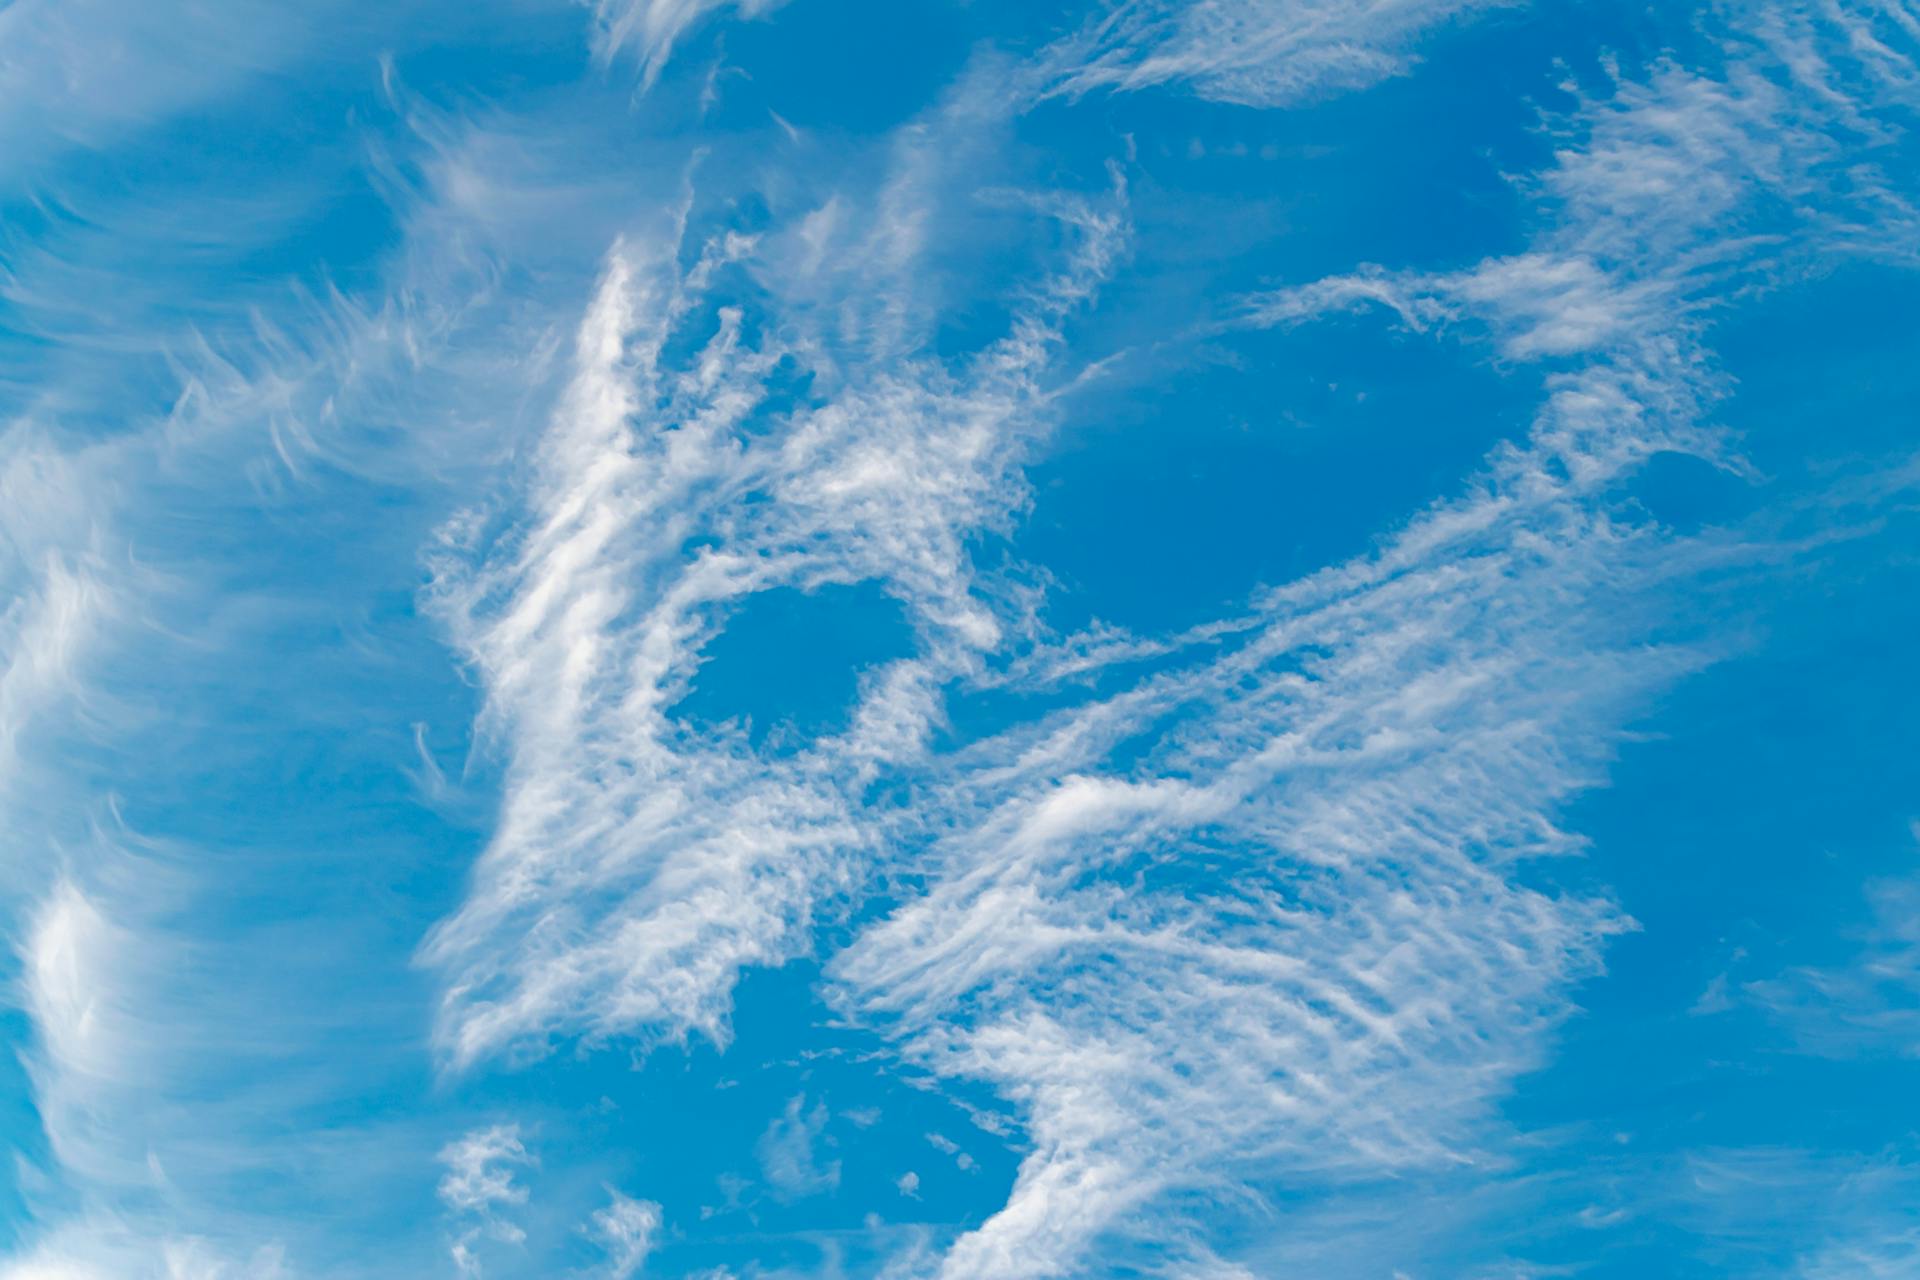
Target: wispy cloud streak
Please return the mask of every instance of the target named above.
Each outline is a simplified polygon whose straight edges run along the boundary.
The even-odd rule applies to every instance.
[[[1424,0],[1386,5],[1360,0],[1307,0],[1303,3],[1273,3],[1268,0],[1197,0],[1193,3],[1171,3],[1166,0],[1128,0],[1050,52],[1056,91],[1075,95],[1101,89],[1127,91],[1178,82],[1204,98],[1255,106],[1282,106],[1369,85],[1408,69],[1419,38],[1448,21],[1491,6],[1490,0]]]
[[[453,1062],[544,1044],[554,1032],[723,1037],[731,988],[742,966],[778,963],[808,949],[815,903],[845,894],[874,835],[858,798],[879,774],[919,757],[938,711],[935,691],[999,641],[1003,625],[976,592],[967,542],[975,532],[1003,526],[1023,497],[1017,466],[1049,420],[1047,379],[1062,319],[1089,294],[1110,264],[1123,223],[1100,204],[1061,202],[1056,212],[1080,242],[1070,263],[1031,291],[1004,337],[952,367],[905,353],[840,367],[833,338],[803,326],[791,336],[740,307],[712,304],[711,282],[754,265],[755,240],[722,232],[698,244],[691,267],[677,265],[685,221],[654,240],[619,244],[578,337],[573,381],[532,465],[525,517],[493,530],[478,513],[448,529],[434,596],[487,685],[487,724],[510,754],[504,811],[465,906],[430,938],[424,956],[452,979],[440,1029]],[[742,600],[773,588],[875,582],[909,610],[920,652],[866,673],[847,731],[777,759],[728,736],[706,741],[674,718],[706,644]],[[833,387],[818,405],[768,408],[772,377],[784,359]]]
[[[1727,238],[1818,186],[1865,202],[1803,228],[1826,253],[1854,250],[1901,200],[1839,160],[1854,121],[1824,95],[1786,89],[1787,69],[1739,53],[1726,81],[1667,67],[1583,108],[1555,166],[1539,179],[1547,226],[1532,252],[1449,277],[1360,274],[1270,296],[1253,305],[1256,324],[1295,324],[1354,304],[1386,305],[1412,326],[1484,325],[1509,359],[1569,358],[1525,443],[1497,452],[1473,493],[1425,512],[1373,556],[1268,596],[1255,612],[1193,636],[1192,664],[967,756],[925,873],[929,889],[860,937],[832,966],[849,999],[892,1028],[913,1060],[939,1073],[992,1082],[1025,1113],[1033,1146],[1008,1206],[946,1255],[943,1277],[1068,1275],[1100,1239],[1176,1271],[1214,1262],[1166,1210],[1166,1193],[1472,1158],[1479,1108],[1537,1056],[1570,981],[1596,969],[1604,936],[1625,924],[1602,903],[1525,888],[1524,859],[1576,847],[1553,817],[1570,792],[1600,779],[1611,740],[1640,698],[1703,656],[1640,643],[1620,605],[1650,598],[1687,560],[1663,534],[1610,515],[1610,491],[1654,451],[1682,451],[1737,466],[1701,419],[1720,389],[1700,340],[1703,297],[1784,271],[1792,260],[1771,237]],[[1108,760],[1122,746],[1143,761],[1119,771]]]
[[[785,0],[592,0],[597,25],[596,46],[601,58],[609,59],[630,49],[640,60],[644,82],[651,85],[666,65],[680,39],[708,17],[731,10],[749,19],[769,12]]]

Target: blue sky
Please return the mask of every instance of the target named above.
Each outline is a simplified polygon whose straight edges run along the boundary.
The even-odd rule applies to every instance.
[[[480,0],[464,5],[0,2],[0,1119],[0,1280],[550,1277],[892,1280],[1920,1276],[1920,770],[1916,770],[1920,357],[1920,12],[1907,0],[1800,0],[1692,6],[1336,0]]]

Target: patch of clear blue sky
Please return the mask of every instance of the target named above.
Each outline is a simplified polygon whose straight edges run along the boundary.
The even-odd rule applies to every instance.
[[[261,1102],[291,1142],[394,1131],[394,1166],[325,1189],[343,1257],[443,1266],[432,1150],[466,1127],[511,1117],[541,1161],[520,1242],[487,1245],[487,1275],[555,1275],[600,1257],[579,1226],[608,1185],[659,1203],[670,1226],[644,1274],[872,1274],[918,1225],[941,1237],[977,1224],[1003,1204],[1024,1146],[1012,1107],[915,1074],[825,1002],[811,961],[743,979],[728,1045],[559,1044],[551,1058],[437,1079],[429,1037],[436,981],[412,961],[424,932],[455,908],[492,821],[498,746],[474,735],[479,698],[420,599],[433,529],[498,478],[469,458],[423,484],[319,457],[290,485],[259,484],[259,447],[239,445],[215,476],[161,447],[121,505],[118,546],[197,587],[113,656],[102,682],[136,711],[63,750],[75,809],[49,828],[80,849],[89,825],[118,823],[192,869],[197,887],[171,923],[247,974],[196,973],[188,989],[315,1008],[305,1042],[240,1056],[209,1092],[320,1078],[322,1087]],[[1520,1080],[1501,1109],[1533,1141],[1483,1184],[1438,1175],[1389,1186],[1270,1186],[1278,1235],[1358,1198],[1432,1227],[1370,1240],[1327,1275],[1468,1275],[1510,1256],[1606,1276],[1767,1274],[1793,1265],[1806,1241],[1759,1207],[1715,1237],[1680,1207],[1690,1156],[1759,1147],[1871,1160],[1903,1156],[1920,1121],[1910,1056],[1810,1057],[1764,1009],[1702,1000],[1802,965],[1846,965],[1869,918],[1867,880],[1913,874],[1916,569],[1911,513],[1837,500],[1912,449],[1916,284],[1875,265],[1841,270],[1715,315],[1708,340],[1737,385],[1715,416],[1740,432],[1761,480],[1663,461],[1620,499],[1685,532],[1802,536],[1846,519],[1872,527],[1783,571],[1732,570],[1672,610],[1674,633],[1735,641],[1731,657],[1668,693],[1565,823],[1591,841],[1580,859],[1529,874],[1611,894],[1642,929],[1615,940],[1543,1069]],[[1289,332],[1213,332],[1230,297],[1375,265],[1446,272],[1523,248],[1535,223],[1510,178],[1549,162],[1539,113],[1566,106],[1562,77],[1693,45],[1689,16],[1620,15],[1605,5],[1550,4],[1465,18],[1426,41],[1417,71],[1365,90],[1280,109],[1202,102],[1178,86],[1050,101],[1014,123],[983,183],[1100,191],[1123,160],[1136,239],[1123,269],[1066,337],[1075,362],[1116,364],[1064,398],[1061,430],[1031,468],[1032,502],[997,552],[1051,575],[1043,622],[1064,633],[1100,620],[1155,635],[1227,615],[1251,593],[1363,553],[1528,428],[1545,376],[1467,336],[1412,333],[1371,312]],[[700,25],[650,92],[589,60],[583,12],[539,5],[330,17],[326,57],[293,58],[182,114],[3,176],[4,266],[21,285],[0,306],[0,403],[72,446],[116,438],[168,413],[192,334],[244,364],[262,322],[297,335],[330,289],[373,311],[401,277],[399,207],[434,158],[408,111],[514,132],[560,184],[607,182],[498,267],[504,291],[570,325],[627,206],[672,188],[692,147],[711,149],[701,225],[754,227],[774,202],[789,212],[886,132],[930,109],[988,41],[1015,57],[1074,25],[1042,5],[795,0],[758,21]],[[860,670],[910,648],[897,604],[865,586],[759,597],[735,612],[678,712],[697,733],[737,718],[759,748],[839,723]],[[1004,326],[1008,288],[1052,234],[1016,210],[943,209],[933,259],[944,293],[935,349],[967,352]],[[0,1167],[6,1239],[33,1238],[48,1150],[27,1074],[7,1060],[0,1131],[27,1162]],[[960,737],[1010,727],[1031,710],[1003,693],[955,693]],[[238,1179],[252,1211],[298,1219],[316,1202],[310,1184]],[[811,1179],[782,1188],[767,1148],[794,1098]],[[781,161],[769,112],[812,136],[817,160]],[[381,404],[339,429],[379,439],[408,431]],[[1005,1134],[980,1128],[969,1108],[1009,1115]],[[1231,1220],[1245,1257],[1270,1247]],[[717,105],[695,106],[714,65]]]

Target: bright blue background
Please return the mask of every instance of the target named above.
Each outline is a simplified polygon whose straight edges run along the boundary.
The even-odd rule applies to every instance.
[[[549,1058],[447,1071],[430,1038],[444,977],[416,957],[427,931],[457,909],[497,816],[502,763],[475,728],[483,693],[424,599],[423,551],[452,512],[501,492],[544,421],[557,375],[506,364],[576,324],[614,237],[672,198],[699,147],[699,226],[774,229],[885,164],[887,134],[927,115],[972,64],[1028,59],[1086,19],[1079,6],[796,0],[762,15],[705,14],[649,88],[631,52],[596,61],[587,10],[563,5],[327,6],[298,17],[215,3],[170,20],[103,1],[48,35],[25,0],[0,12],[3,60],[95,65],[58,96],[7,102],[0,154],[0,414],[12,443],[76,460],[74,489],[19,508],[4,589],[30,599],[50,546],[125,588],[72,691],[22,719],[3,808],[10,935],[24,956],[38,905],[63,875],[170,945],[123,997],[167,1064],[76,1086],[138,1166],[149,1152],[170,1174],[144,1189],[61,1153],[29,999],[0,1025],[14,1052],[0,1059],[0,1236],[24,1275],[86,1275],[62,1224],[146,1242],[202,1238],[248,1276],[278,1239],[289,1275],[451,1274],[436,1152],[467,1130],[511,1121],[531,1152],[515,1242],[487,1241],[486,1275],[564,1275],[602,1265],[583,1224],[613,1186],[660,1205],[665,1224],[644,1275],[877,1275],[921,1231],[936,1250],[1004,1204],[1024,1152],[1015,1106],[907,1065],[825,999],[820,966],[867,916],[822,922],[812,958],[742,976],[726,1047],[566,1039]],[[1903,1276],[1912,1265],[1920,956],[1873,907],[1875,888],[1915,877],[1918,574],[1911,481],[1920,284],[1897,254],[1818,250],[1778,279],[1717,284],[1697,323],[1732,392],[1710,410],[1753,474],[1663,457],[1607,502],[1724,553],[1700,574],[1648,590],[1649,628],[1712,654],[1628,724],[1604,779],[1559,816],[1586,849],[1529,877],[1610,897],[1635,923],[1488,1120],[1492,1157],[1477,1166],[1257,1185],[1269,1208],[1201,1207],[1215,1249],[1261,1276]],[[1228,326],[1238,297],[1375,266],[1444,276],[1528,248],[1553,226],[1525,184],[1554,158],[1544,117],[1577,109],[1566,83],[1645,78],[1662,58],[1718,76],[1726,53],[1701,14],[1552,2],[1466,14],[1423,35],[1406,75],[1265,107],[1210,100],[1186,81],[1049,99],[1013,117],[960,187],[1104,192],[1121,157],[1134,242],[1096,303],[1066,323],[1071,363],[1117,362],[1061,399],[1061,422],[1026,470],[1032,500],[980,555],[1045,568],[1050,635],[1102,622],[1157,636],[1229,615],[1254,592],[1363,555],[1529,430],[1555,363],[1510,359],[1472,325],[1418,334],[1375,309],[1281,330]],[[741,719],[755,748],[777,752],[843,725],[860,671],[913,650],[899,604],[870,584],[755,596],[712,644],[678,713],[696,734]],[[929,350],[963,354],[990,340],[1059,233],[1016,201],[942,203],[918,279],[938,301]],[[1880,956],[1880,1030],[1819,1042],[1776,997],[1800,970],[1853,970]],[[484,130],[533,196],[494,190],[496,222],[464,225],[439,167],[463,129]],[[767,1143],[792,1099],[825,1108],[808,1156],[838,1183],[787,1194],[767,1172]],[[392,333],[364,350],[341,316],[437,319],[451,296],[454,361],[415,370]],[[1016,725],[1047,699],[954,690],[946,742]],[[1904,1264],[1821,1272],[1836,1239]],[[1875,155],[1907,196],[1914,150],[1902,136]],[[975,1106],[1017,1117],[1009,1135],[976,1126]],[[1763,211],[1754,230],[1798,235],[1790,218]],[[117,70],[88,61],[109,41],[132,61]],[[1091,1256],[1090,1276],[1147,1264]]]

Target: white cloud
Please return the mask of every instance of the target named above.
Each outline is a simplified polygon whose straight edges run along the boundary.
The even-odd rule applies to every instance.
[[[130,1019],[113,984],[124,958],[125,940],[70,881],[56,884],[31,927],[23,964],[27,978],[27,1005],[51,1066],[60,1072],[103,1081],[123,1080],[139,1068],[127,1063]]]
[[[442,1148],[437,1159],[447,1170],[437,1186],[438,1196],[460,1228],[447,1247],[461,1276],[484,1275],[481,1252],[484,1240],[514,1246],[525,1240],[525,1230],[507,1214],[527,1203],[530,1192],[516,1180],[517,1171],[537,1163],[523,1145],[518,1125],[498,1124],[471,1131]]]
[[[88,893],[70,878],[55,883],[33,916],[22,952],[23,1005],[32,1019],[34,1043],[23,1056],[34,1086],[34,1105],[58,1168],[85,1188],[88,1211],[53,1221],[12,1259],[0,1264],[0,1277],[138,1277],[156,1280],[282,1280],[289,1275],[283,1247],[271,1237],[271,1226],[233,1217],[222,1223],[219,1238],[191,1234],[200,1207],[194,1194],[213,1169],[230,1169],[242,1160],[219,1140],[206,1141],[198,1125],[222,1126],[240,1117],[243,1109],[217,1104],[202,1105],[190,1121],[172,1114],[152,1115],[150,1103],[177,1088],[187,1067],[180,1037],[193,1038],[192,1017],[165,987],[184,972],[183,951],[136,919],[114,920],[102,902],[119,905],[114,897]],[[152,901],[165,893],[164,882],[153,878],[140,885]],[[170,1206],[171,1212],[153,1212],[156,1199]],[[124,1214],[103,1207],[117,1203],[130,1206]],[[194,1130],[186,1141],[177,1125]]]
[[[1670,67],[1583,109],[1572,144],[1540,181],[1547,224],[1532,252],[1449,277],[1360,274],[1260,299],[1260,320],[1289,323],[1359,303],[1387,305],[1414,326],[1486,322],[1510,359],[1567,358],[1526,443],[1496,452],[1466,497],[1435,505],[1372,555],[1268,595],[1251,610],[1159,652],[1167,674],[976,749],[930,808],[939,840],[910,866],[928,887],[836,957],[831,972],[919,1066],[993,1084],[1025,1110],[1032,1147],[1008,1205],[946,1255],[944,1277],[1067,1275],[1095,1245],[1177,1247],[1181,1223],[1145,1206],[1250,1181],[1465,1162],[1485,1136],[1485,1103],[1539,1055],[1571,981],[1596,970],[1605,936],[1625,925],[1604,903],[1537,893],[1512,874],[1517,861],[1577,846],[1553,820],[1566,795],[1597,780],[1630,706],[1700,658],[1641,647],[1618,605],[1685,571],[1685,549],[1606,514],[1607,492],[1652,451],[1680,449],[1730,463],[1699,418],[1718,390],[1691,306],[1710,287],[1767,270],[1769,245],[1726,241],[1764,203],[1790,200],[1822,183],[1837,146],[1808,122],[1840,126],[1816,104],[1781,95],[1761,69],[1739,66],[1732,86]],[[1822,216],[1812,225],[1827,253],[1857,247],[1845,220]],[[1116,776],[1104,757],[1120,741],[1145,761]]]
[[[1026,1111],[1030,1155],[1007,1207],[949,1253],[943,1275],[1063,1275],[1105,1234],[1156,1233],[1175,1225],[1144,1206],[1177,1186],[1469,1159],[1481,1105],[1536,1056],[1569,980],[1595,971],[1600,941],[1620,924],[1603,903],[1546,897],[1509,880],[1513,860],[1569,847],[1550,817],[1559,799],[1592,777],[1624,700],[1675,670],[1675,658],[1617,652],[1579,603],[1633,568],[1635,543],[1579,512],[1576,493],[1527,502],[1537,461],[1518,461],[1483,498],[1436,511],[1381,556],[1275,595],[1213,659],[1199,645],[1179,672],[1021,735],[987,758],[1008,776],[997,787],[955,777],[942,840],[918,869],[931,886],[835,959],[832,971],[917,1062],[939,1073],[989,1081]],[[1142,781],[1088,777],[1111,743],[1143,733],[1159,740]],[[1206,890],[1190,889],[1177,868],[1204,865]]]
[[[591,1220],[591,1233],[606,1250],[609,1261],[609,1274],[616,1280],[624,1280],[641,1273],[646,1260],[653,1250],[663,1223],[662,1207],[655,1202],[632,1199],[609,1187],[610,1204],[594,1213]]]
[[[1183,82],[1204,98],[1256,106],[1279,106],[1369,85],[1409,68],[1417,40],[1433,28],[1489,5],[1485,0],[1411,0],[1387,5],[1365,0],[1308,0],[1302,3],[1274,3],[1269,0],[1125,0],[1085,30],[1051,50],[1050,66],[1059,92],[1077,94],[1104,88],[1134,90],[1170,82]]]
[[[66,147],[100,147],[234,90],[246,82],[313,49],[329,6],[325,4],[252,15],[236,5],[207,4],[176,12],[124,0],[16,0],[0,10],[0,166],[0,184],[11,185]]]
[[[1770,1147],[1711,1149],[1688,1155],[1678,1172],[1663,1211],[1692,1236],[1710,1242],[1720,1258],[1770,1260],[1780,1257],[1783,1223],[1802,1228],[1786,1238],[1793,1259],[1777,1270],[1754,1265],[1755,1274],[1790,1276],[1797,1280],[1877,1280],[1909,1276],[1920,1257],[1920,1216],[1915,1213],[1916,1170],[1888,1154],[1875,1157]]]
[[[808,1108],[804,1095],[797,1095],[788,1101],[781,1115],[772,1121],[758,1143],[758,1154],[763,1174],[776,1193],[784,1199],[797,1199],[829,1191],[839,1186],[841,1166],[838,1160],[822,1161],[816,1152],[830,1116],[823,1102]]]
[[[1004,624],[975,590],[968,538],[1005,524],[1024,498],[1017,466],[1051,419],[1047,382],[1061,323],[1106,272],[1125,225],[1110,202],[1058,200],[1050,210],[1076,240],[1068,261],[1025,293],[1005,335],[953,367],[907,350],[859,345],[851,368],[834,360],[845,348],[801,313],[751,327],[741,307],[713,305],[714,282],[759,267],[756,240],[725,232],[708,237],[691,269],[675,266],[682,228],[620,243],[578,335],[574,378],[540,446],[508,536],[490,541],[483,513],[451,526],[437,562],[436,601],[486,684],[486,726],[509,755],[505,808],[464,906],[433,933],[423,954],[450,977],[440,1036],[456,1066],[511,1048],[537,1051],[553,1034],[725,1037],[731,988],[742,966],[783,962],[808,947],[815,902],[843,891],[875,834],[856,797],[882,771],[918,759],[939,710],[934,691],[997,642]],[[711,639],[739,603],[767,589],[875,582],[908,610],[919,652],[864,673],[848,729],[778,758],[725,735],[708,742],[686,732],[672,714]],[[828,398],[763,423],[769,377],[784,358],[816,374]]]
[[[276,924],[278,884],[264,893],[252,874],[291,855],[277,839],[238,867],[222,848],[186,847],[128,829],[117,796],[131,790],[136,808],[175,777],[208,778],[233,744],[206,723],[229,676],[286,662],[286,649],[245,650],[247,626],[309,606],[268,585],[237,593],[210,529],[266,514],[291,492],[317,489],[314,464],[432,492],[447,470],[479,467],[491,446],[470,427],[474,402],[494,412],[503,385],[525,398],[539,371],[524,330],[484,306],[497,288],[494,256],[520,227],[508,218],[552,214],[555,201],[473,207],[451,197],[452,181],[396,196],[410,236],[398,249],[388,303],[293,294],[261,309],[251,334],[202,336],[146,313],[53,369],[0,436],[0,790],[12,891],[38,900],[25,927],[19,1000],[34,1020],[23,1052],[51,1159],[35,1170],[15,1266],[97,1266],[110,1276],[275,1274],[263,1260],[288,1233],[304,1255],[337,1260],[351,1247],[330,1225],[429,1181],[435,1126],[427,1119],[366,1120],[368,1083],[417,1051],[414,1008],[390,997],[405,955],[366,946],[359,922],[315,915]],[[121,385],[128,349],[171,356],[178,398],[116,415],[111,434],[97,441],[61,420],[71,382]],[[101,277],[27,255],[10,263],[10,286],[57,310]],[[511,197],[513,178],[538,180],[477,143],[449,146]],[[307,1198],[299,1221],[277,1220],[261,1188],[298,1185]],[[392,1246],[396,1266],[416,1269],[436,1242],[414,1238]],[[19,35],[29,17],[30,4],[0,14],[0,42]],[[157,216],[206,218],[203,194]],[[183,510],[220,513],[217,520],[180,522]]]
[[[1780,6],[1739,15],[1732,31],[1721,30],[1728,64],[1715,74],[1660,60],[1639,80],[1614,71],[1606,94],[1588,95],[1557,125],[1554,163],[1521,185],[1536,201],[1544,229],[1527,252],[1484,261],[1468,271],[1436,274],[1368,270],[1251,298],[1246,319],[1276,326],[1335,309],[1384,306],[1415,330],[1439,328],[1467,319],[1488,325],[1506,357],[1521,360],[1620,353],[1630,360],[1636,343],[1689,340],[1727,291],[1768,285],[1817,255],[1856,251],[1911,258],[1916,219],[1907,197],[1870,163],[1878,147],[1894,136],[1871,115],[1885,106],[1886,68],[1873,58],[1843,7]],[[1753,44],[1756,23],[1770,38]]]
[[[40,715],[79,695],[79,662],[96,640],[109,612],[108,596],[95,572],[54,553],[45,559],[35,580],[0,610],[0,789],[11,785],[21,764],[20,742]]]
[[[972,1156],[961,1148],[959,1144],[942,1134],[930,1131],[926,1136],[928,1143],[944,1154],[952,1157],[957,1167],[963,1170],[972,1170],[976,1164]]]
[[[640,58],[645,83],[652,84],[669,59],[676,43],[699,23],[713,14],[735,9],[741,17],[751,19],[771,11],[784,0],[591,0],[597,20],[596,47],[604,59],[630,49]]]
[[[56,881],[33,913],[22,952],[23,1006],[32,1019],[33,1044],[24,1056],[34,1087],[34,1103],[55,1160],[96,1192],[141,1194],[166,1181],[165,1169],[154,1162],[169,1123],[141,1112],[141,1100],[165,1089],[181,1069],[179,1047],[165,1021],[178,1002],[164,991],[167,977],[182,970],[182,953],[111,895],[85,890],[69,876]],[[168,891],[164,879],[156,876],[141,886],[157,900]]]
[[[1773,978],[1746,984],[1743,993],[1785,1024],[1803,1052],[1838,1058],[1883,1054],[1920,1058],[1920,878],[1879,881],[1869,889],[1873,920],[1857,952],[1843,966],[1800,966]]]
[[[30,735],[82,716],[92,698],[86,677],[88,660],[96,657],[118,607],[115,577],[102,565],[103,521],[99,514],[99,486],[111,473],[111,448],[77,453],[62,452],[27,423],[17,423],[0,432],[0,797],[17,802],[24,798],[12,793],[31,772],[41,786],[47,785],[53,770],[35,766],[34,756],[48,753],[23,749]],[[45,733],[42,744],[59,736]]]
[[[1500,1138],[1490,1103],[1542,1057],[1574,983],[1598,972],[1606,939],[1629,925],[1605,900],[1534,888],[1524,862],[1579,849],[1557,818],[1570,796],[1601,781],[1622,727],[1650,694],[1706,658],[1649,643],[1661,594],[1693,567],[1688,547],[1610,510],[1619,485],[1652,452],[1678,449],[1737,466],[1701,419],[1722,386],[1701,339],[1705,300],[1776,273],[1789,250],[1752,232],[1812,191],[1829,192],[1853,114],[1827,109],[1742,53],[1725,79],[1663,63],[1580,102],[1553,163],[1531,183],[1542,227],[1524,251],[1445,275],[1361,271],[1254,300],[1255,324],[1305,324],[1332,310],[1384,304],[1415,328],[1485,328],[1506,360],[1555,361],[1531,432],[1493,453],[1463,494],[1422,510],[1369,554],[1269,593],[1192,634],[1136,640],[1104,631],[1035,647],[1030,621],[975,572],[967,540],[1002,529],[1023,499],[1020,468],[1043,433],[1060,318],[1097,287],[1123,238],[1120,217],[1095,201],[1063,206],[1082,247],[997,344],[945,364],[913,356],[904,325],[813,323],[872,284],[910,274],[926,243],[917,200],[835,201],[759,242],[673,230],[621,243],[579,332],[573,379],[523,484],[524,506],[449,529],[437,599],[481,677],[508,769],[504,815],[464,903],[425,950],[448,980],[440,1037],[456,1067],[572,1037],[725,1035],[731,988],[742,966],[781,963],[812,946],[817,912],[877,876],[911,889],[827,963],[836,999],[936,1078],[986,1083],[1021,1111],[1028,1151],[1009,1201],[939,1264],[953,1280],[1070,1274],[1104,1246],[1213,1275],[1244,1274],[1210,1253],[1181,1208],[1293,1176],[1375,1175],[1469,1163]],[[671,710],[732,605],[774,587],[877,581],[910,612],[917,653],[865,675],[851,730],[782,757],[678,724]],[[1459,6],[1414,7],[1379,29],[1364,6],[1257,12],[1217,5],[1122,9],[1060,86],[1070,91],[1187,79],[1212,97],[1266,103],[1389,74],[1417,29]],[[1047,694],[1066,708],[948,756],[927,745],[948,686],[992,680]],[[771,317],[720,304],[716,282],[783,252],[801,280]],[[797,1098],[762,1146],[770,1181],[809,1188],[816,1117]],[[787,358],[821,377],[820,404],[759,421],[767,371]],[[1863,216],[1796,221],[1825,252],[1862,247]],[[862,787],[890,770],[917,784],[911,813],[867,805]],[[1849,187],[1883,213],[1889,188]],[[1128,660],[1148,651],[1156,674],[1129,675]]]
[[[146,1280],[293,1280],[280,1248],[267,1245],[242,1258],[228,1255],[206,1240],[192,1237],[148,1238],[135,1234],[123,1220],[94,1215],[65,1225],[20,1257],[0,1263],[0,1280]]]
[[[459,1214],[491,1215],[497,1208],[525,1204],[529,1192],[515,1182],[515,1169],[534,1163],[521,1139],[518,1125],[499,1124],[470,1132],[443,1148],[437,1159],[448,1169],[438,1185],[438,1195],[449,1210]]]
[[[1880,1221],[1855,1224],[1851,1232],[1846,1232],[1813,1251],[1799,1261],[1795,1280],[1908,1280],[1920,1271],[1920,1222],[1904,1205],[1883,1207]]]

